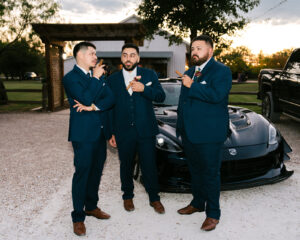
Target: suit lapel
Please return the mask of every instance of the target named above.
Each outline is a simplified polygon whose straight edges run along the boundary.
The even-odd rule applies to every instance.
[[[203,70],[201,71],[202,75],[201,76],[205,75],[208,71],[209,69],[215,62],[214,58],[212,57],[205,66]]]
[[[84,84],[86,87],[86,85],[90,79],[89,78],[82,70],[77,67],[77,65],[74,65],[73,71],[74,71],[78,74],[80,78],[79,77],[80,82]]]
[[[125,80],[123,75],[123,71],[121,69],[118,74],[119,74],[118,78],[117,79],[119,80],[118,85],[118,89],[119,87],[120,91],[124,92],[128,95],[130,96],[128,90],[126,89],[127,87],[125,83]]]

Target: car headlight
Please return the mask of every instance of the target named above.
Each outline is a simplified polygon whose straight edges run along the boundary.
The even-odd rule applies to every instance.
[[[156,137],[156,147],[164,151],[168,151],[173,153],[177,153],[182,152],[182,148],[179,145],[169,138],[162,134],[158,134]]]
[[[277,132],[274,126],[270,124],[269,127],[269,139],[268,143],[271,145],[276,144],[277,142]]]

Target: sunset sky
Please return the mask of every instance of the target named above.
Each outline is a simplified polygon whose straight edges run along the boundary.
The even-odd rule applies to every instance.
[[[287,48],[293,48],[300,47],[300,0],[261,0],[260,5],[245,16],[251,21],[243,30],[239,31],[233,39],[233,47],[244,45],[251,49],[252,52],[256,54],[261,50],[266,54],[270,54],[277,51]],[[60,0],[62,7],[61,14],[63,17],[65,22],[74,23],[116,23],[135,13],[135,11],[141,0],[82,0],[78,1],[70,0]]]

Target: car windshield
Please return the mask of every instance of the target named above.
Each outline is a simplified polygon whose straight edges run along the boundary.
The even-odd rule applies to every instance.
[[[154,105],[159,106],[177,106],[178,104],[180,92],[181,86],[181,84],[173,84],[163,83],[161,84],[165,92],[166,96],[164,102],[160,103],[154,102]]]

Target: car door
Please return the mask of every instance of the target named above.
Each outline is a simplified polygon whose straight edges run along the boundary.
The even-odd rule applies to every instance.
[[[282,93],[280,97],[280,101],[282,106],[282,110],[287,113],[297,117],[300,117],[300,77],[299,79],[300,73],[300,49],[294,51],[286,65],[281,75],[280,76],[281,88]]]

